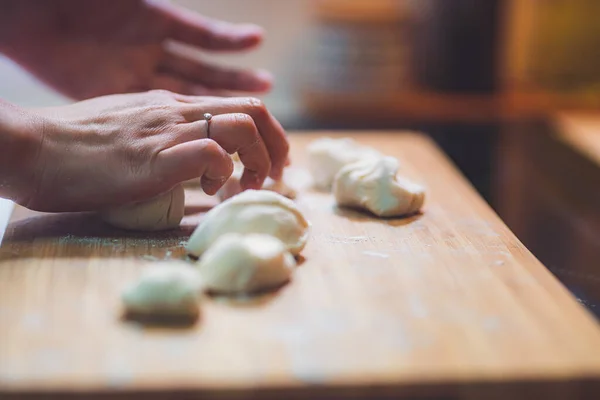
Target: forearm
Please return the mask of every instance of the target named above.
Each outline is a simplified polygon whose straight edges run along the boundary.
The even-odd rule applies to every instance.
[[[20,203],[24,203],[32,190],[33,174],[33,167],[41,140],[42,134],[39,121],[30,113],[0,99],[0,197],[12,199]]]

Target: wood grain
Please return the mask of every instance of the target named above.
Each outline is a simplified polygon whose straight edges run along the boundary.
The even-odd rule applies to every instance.
[[[335,209],[332,196],[302,188],[297,202],[313,225],[310,240],[292,282],[275,294],[250,301],[236,302],[205,298],[201,319],[193,326],[183,328],[146,326],[120,320],[119,292],[149,263],[142,256],[179,257],[188,234],[202,217],[202,212],[188,215],[179,231],[160,234],[129,234],[108,228],[90,214],[20,216],[9,226],[0,254],[0,397],[46,394],[98,396],[142,394],[146,397],[167,398],[175,393],[220,398],[327,398],[344,395],[354,398],[433,396],[448,398],[592,398],[600,383],[600,331],[591,317],[547,270],[523,246],[431,142],[415,133],[363,133],[356,138],[402,160],[401,172],[429,188],[424,214],[406,219],[378,220],[355,211]],[[297,169],[305,167],[304,147],[316,134],[292,135],[292,159]],[[204,211],[207,199],[190,192],[189,212]]]

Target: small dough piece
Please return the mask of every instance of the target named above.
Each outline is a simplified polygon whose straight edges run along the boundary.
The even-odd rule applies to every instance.
[[[242,163],[238,161],[234,161],[234,170],[231,176],[216,194],[222,202],[242,192],[240,182],[244,169],[244,167]],[[268,190],[273,191],[291,199],[295,199],[297,194],[296,191],[285,183],[285,169],[284,171],[284,177],[281,181],[276,181],[269,177],[267,177],[262,187],[263,190]]]
[[[204,218],[190,238],[186,247],[189,254],[199,257],[221,236],[228,233],[261,233],[271,235],[282,241],[288,250],[295,255],[299,254],[305,246],[308,238],[309,223],[293,201],[275,192],[264,190],[247,190],[218,205],[205,214]]]
[[[309,144],[307,148],[308,156],[308,164],[309,170],[313,178],[314,185],[317,189],[329,191],[336,175],[342,167],[351,163],[368,158],[378,158],[382,155],[373,148],[361,145],[351,138],[341,138],[335,139],[327,137],[323,137],[315,140]]]
[[[399,167],[399,162],[393,157],[381,157],[377,159],[367,159],[345,166],[336,176],[333,187],[333,194],[338,205],[365,209],[378,216],[385,217],[402,216],[415,213],[422,207],[425,197],[424,188],[403,178],[396,177]]]
[[[144,269],[138,281],[124,291],[122,295],[122,300],[128,314],[147,316],[183,316],[192,317],[197,315],[199,311],[199,295],[201,288],[201,280],[199,272],[193,267],[183,263],[175,262],[158,262]]]
[[[219,293],[250,293],[277,288],[290,280],[291,274],[296,264],[294,258],[287,250],[285,245],[278,239],[272,236],[263,234],[253,234],[243,235],[235,233],[230,233],[222,236],[205,252],[198,266],[205,288],[212,292]]]
[[[142,231],[157,231],[177,228],[184,216],[185,202],[185,193],[182,185],[179,185],[171,191],[144,202],[137,203],[126,205],[105,211],[101,215],[103,220],[109,224],[115,227],[127,230]]]

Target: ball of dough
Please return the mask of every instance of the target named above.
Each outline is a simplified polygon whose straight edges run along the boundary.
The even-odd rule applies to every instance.
[[[115,227],[128,230],[143,231],[155,231],[173,229],[178,227],[184,215],[185,201],[185,195],[183,186],[179,185],[170,191],[147,201],[126,205],[108,210],[102,213],[102,219],[109,224]]]
[[[154,264],[144,269],[138,281],[128,288],[122,294],[122,300],[128,314],[139,315],[149,315],[196,316],[199,311],[198,299],[201,286],[200,274],[195,268],[182,263],[165,262]]]
[[[299,254],[304,247],[308,238],[309,223],[293,201],[272,191],[260,190],[247,190],[216,206],[207,213],[190,238],[186,247],[189,254],[199,257],[221,236],[228,233],[261,233],[271,235],[282,241],[288,250],[294,255]]]
[[[344,138],[334,139],[327,137],[323,137],[312,142],[307,146],[308,158],[308,166],[314,182],[314,186],[321,190],[330,190],[334,179],[339,170],[346,165],[367,158],[378,158],[382,155],[372,148],[358,144],[357,142],[350,138]]]
[[[242,163],[238,161],[234,161],[234,170],[231,176],[216,194],[222,202],[242,192],[242,188],[240,182],[244,169],[244,167]],[[262,187],[263,190],[269,190],[280,194],[288,198],[293,199],[296,197],[296,191],[285,183],[285,169],[284,171],[284,177],[282,180],[276,181],[269,177],[267,177]]]
[[[399,167],[398,161],[390,156],[363,160],[343,167],[336,176],[333,187],[333,194],[338,205],[365,209],[378,216],[383,217],[401,216],[415,213],[422,207],[425,197],[424,188],[405,179],[396,177]]]
[[[291,273],[296,264],[294,258],[287,250],[285,245],[275,237],[263,234],[251,234],[245,235],[230,233],[222,236],[205,252],[198,266],[205,288],[218,293],[250,293],[279,287],[290,280]]]

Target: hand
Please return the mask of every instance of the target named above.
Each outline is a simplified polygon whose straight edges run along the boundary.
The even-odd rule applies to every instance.
[[[152,91],[145,93],[105,96],[62,107],[34,110],[33,126],[36,131],[42,131],[36,156],[28,174],[32,176],[31,191],[20,198],[20,203],[28,208],[40,211],[79,211],[96,210],[111,206],[145,200],[167,191],[183,181],[200,177],[202,186],[206,193],[214,194],[231,175],[233,167],[230,154],[237,152],[245,167],[241,183],[244,188],[260,188],[267,175],[279,179],[287,159],[289,146],[283,129],[259,100],[252,98],[231,98],[186,96],[165,91]],[[207,111],[214,115],[209,123],[203,116]]]
[[[214,66],[174,54],[165,48],[169,39],[213,51],[252,49],[262,41],[262,29],[253,25],[236,25],[209,19],[166,2],[135,0],[85,0],[2,0],[1,6],[6,5],[5,16],[0,16],[0,49],[44,82],[65,95],[78,100],[109,94],[146,91],[152,89],[164,89],[179,93],[195,95],[222,94],[227,91],[262,92],[271,88],[271,78],[267,72],[237,70]]]

